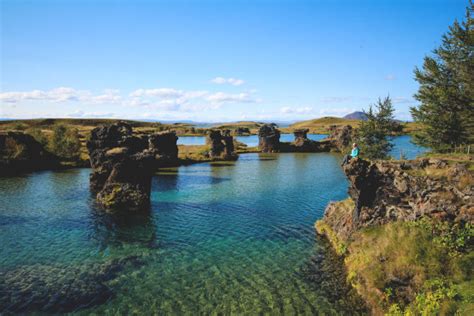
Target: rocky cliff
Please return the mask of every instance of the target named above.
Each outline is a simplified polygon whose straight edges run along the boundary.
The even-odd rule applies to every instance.
[[[280,132],[277,128],[275,124],[266,124],[261,126],[258,132],[259,143],[258,147],[260,151],[269,153],[274,152],[280,152]]]
[[[389,310],[418,314],[438,314],[443,304],[451,304],[453,310],[463,310],[467,293],[462,289],[472,287],[472,276],[474,229],[474,180],[472,172],[462,163],[437,159],[421,159],[410,161],[379,161],[371,162],[360,159],[353,159],[342,167],[349,181],[349,198],[343,201],[333,202],[327,206],[323,219],[315,223],[318,233],[327,237],[337,252],[344,255],[349,281],[365,299],[371,308],[373,314],[383,314]],[[458,293],[451,296],[446,293]]]
[[[344,239],[349,238],[352,232],[362,227],[384,224],[393,221],[413,221],[424,216],[457,222],[474,222],[474,189],[470,183],[472,183],[472,175],[463,164],[455,164],[450,167],[446,161],[435,159],[423,159],[411,161],[399,162],[384,161],[370,162],[360,159],[354,159],[342,168],[350,183],[348,193],[354,204],[352,209],[341,210],[338,203],[331,203],[327,208],[323,220],[330,225],[338,236]],[[440,171],[435,179],[429,174],[436,174],[436,170]]]
[[[20,173],[56,168],[60,167],[60,162],[57,156],[50,153],[38,142],[30,135],[20,132],[9,132],[5,133],[0,133],[0,176],[9,175],[16,175]]]

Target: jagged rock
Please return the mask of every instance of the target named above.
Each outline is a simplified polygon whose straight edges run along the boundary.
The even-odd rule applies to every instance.
[[[234,131],[234,135],[237,136],[251,135],[250,134],[250,129],[246,127],[237,127]]]
[[[427,176],[423,176],[424,168],[437,168],[441,165],[447,166],[446,161],[430,161],[394,162],[388,161],[370,162],[360,159],[352,159],[343,169],[350,183],[349,194],[355,204],[352,209],[342,209],[337,202],[329,204],[326,209],[323,221],[330,226],[340,238],[347,239],[357,228],[383,224],[392,221],[410,221],[425,216],[451,221],[474,223],[474,190],[472,186],[472,175],[464,165],[455,165],[448,170],[448,179],[438,178],[432,179]]]
[[[112,289],[106,285],[106,282],[117,277],[119,272],[128,266],[137,267],[143,265],[143,261],[137,257],[127,257],[122,259],[115,259],[104,263],[86,264],[78,266],[44,265],[22,266],[9,270],[0,271],[0,314],[28,314],[37,312],[46,313],[66,313],[105,303],[109,299],[115,295]]]
[[[277,128],[275,124],[266,124],[261,126],[258,132],[259,142],[259,146],[258,144],[259,149],[263,152],[276,152],[280,151],[280,132]]]
[[[235,152],[234,147],[234,142],[229,130],[219,131],[221,130],[210,130],[207,135],[206,142],[210,147],[209,155],[211,159],[234,160],[238,158]]]
[[[309,129],[295,129],[294,132],[295,139],[293,144],[288,148],[288,146],[283,146],[283,151],[300,152],[330,152],[332,145],[331,141],[314,141],[307,138],[307,134],[309,131]]]
[[[152,175],[157,167],[177,159],[176,135],[172,132],[167,132],[150,135],[134,136],[131,126],[122,122],[107,126],[99,127],[92,130],[90,139],[87,143],[92,170],[90,177],[90,188],[97,193],[97,201],[107,209],[122,209],[133,210],[145,208],[149,203]]]
[[[49,169],[58,168],[60,164],[58,157],[50,153],[38,142],[30,135],[20,132],[7,132],[5,133],[0,133],[0,176],[9,175],[15,175],[24,172],[28,172]]]
[[[175,131],[165,131],[149,135],[148,139],[149,143],[149,149],[153,151],[155,155],[155,159],[158,164],[156,167],[164,167],[169,166],[175,164],[178,158],[178,149],[177,142],[178,138]]]
[[[353,135],[353,129],[350,125],[342,126],[338,126],[334,125],[329,128],[330,134],[328,137],[332,142],[334,147],[339,151],[341,152],[345,151],[346,148],[350,146],[352,141]]]

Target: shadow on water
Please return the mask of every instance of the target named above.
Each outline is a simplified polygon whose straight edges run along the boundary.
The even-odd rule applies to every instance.
[[[151,211],[151,207],[134,213],[118,212],[113,213],[107,212],[95,205],[91,209],[91,224],[92,228],[89,237],[97,242],[100,250],[104,250],[112,246],[119,246],[125,244],[140,244],[146,247],[153,248],[157,248],[156,231],[156,226]]]
[[[344,260],[342,256],[338,256],[327,240],[321,236],[315,235],[314,253],[300,269],[298,275],[307,282],[308,286],[312,287],[314,291],[318,292],[340,311],[344,311],[351,315],[365,315],[369,312],[364,302],[358,294],[355,289],[350,286],[347,281],[347,273],[344,264]]]

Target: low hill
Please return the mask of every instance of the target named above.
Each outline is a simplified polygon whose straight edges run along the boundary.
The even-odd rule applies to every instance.
[[[266,123],[261,122],[251,121],[236,121],[238,122],[219,123],[212,126],[212,128],[223,129],[227,129],[234,130],[240,127],[241,128],[247,128],[254,131],[258,130],[261,126],[265,124]]]
[[[335,125],[337,126],[350,125],[355,128],[359,126],[361,120],[351,119],[347,119],[336,117],[321,117],[323,118],[314,119],[305,121],[297,122],[289,126],[290,129],[300,129],[305,128],[310,130],[310,133],[323,134],[328,133],[330,126]]]
[[[355,111],[355,112],[348,114],[343,117],[344,119],[357,120],[367,120],[367,116],[364,112],[360,111]]]

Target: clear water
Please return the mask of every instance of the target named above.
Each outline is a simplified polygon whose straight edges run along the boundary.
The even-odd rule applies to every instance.
[[[407,135],[399,136],[392,138],[393,147],[390,154],[394,159],[400,159],[401,154],[405,156],[408,159],[414,159],[419,156],[428,151],[428,148],[422,147],[416,145],[411,142],[411,136]]]
[[[180,136],[178,140],[178,144],[183,145],[205,145],[205,136]],[[236,139],[250,147],[258,146],[258,135],[250,135],[248,136],[236,136]],[[281,134],[280,140],[283,142],[290,142],[294,141],[294,134]],[[308,134],[308,138],[314,140],[321,140],[327,137],[327,135],[319,134]]]
[[[328,202],[346,198],[347,182],[339,166],[340,156],[325,153],[315,154],[245,154],[237,162],[214,164],[204,163],[161,171],[153,180],[151,208],[149,212],[124,217],[105,214],[96,208],[88,188],[89,169],[39,172],[23,176],[0,179],[0,269],[7,271],[15,268],[53,265],[71,268],[83,265],[87,262],[101,262],[114,258],[138,256],[145,262],[142,266],[126,269],[107,283],[116,295],[106,303],[77,311],[86,314],[93,312],[101,314],[131,313],[190,314],[315,314],[319,312],[327,314],[346,314],[354,309],[347,296],[334,298],[334,286],[307,273],[314,270],[314,258],[322,253],[324,245],[315,238],[314,222],[321,217]]]

